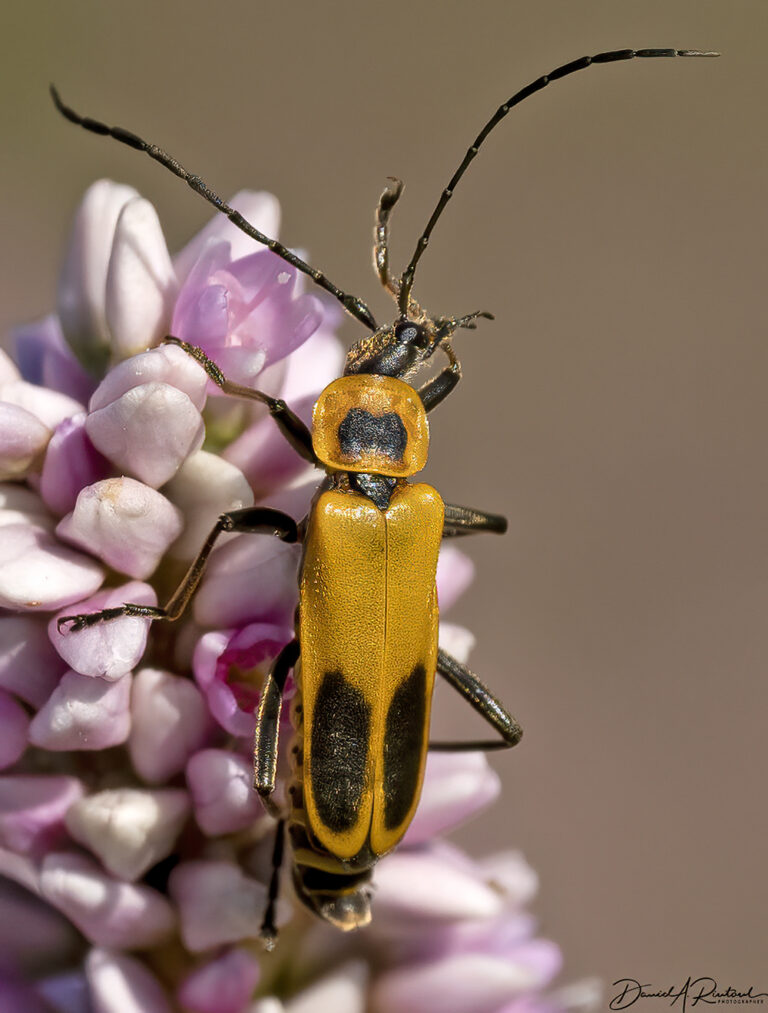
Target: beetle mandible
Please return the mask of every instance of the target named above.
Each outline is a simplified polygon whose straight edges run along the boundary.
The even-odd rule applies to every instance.
[[[77,630],[124,615],[173,621],[180,617],[199,583],[210,552],[221,532],[260,533],[303,544],[295,638],[276,657],[260,697],[254,748],[254,787],[278,821],[268,902],[260,931],[268,946],[276,937],[275,912],[286,823],[292,848],[293,883],[299,899],[318,916],[344,930],[357,928],[369,922],[373,864],[400,842],[418,805],[427,751],[509,748],[521,740],[521,727],[472,671],[437,647],[438,611],[434,579],[441,538],[483,531],[504,533],[505,517],[443,502],[435,488],[407,481],[426,463],[429,437],[427,414],[448,396],[462,376],[451,340],[456,331],[492,314],[477,311],[461,316],[431,316],[412,296],[415,269],[456,186],[489,133],[513,107],[551,82],[591,66],[640,58],[717,56],[709,51],[629,48],[574,60],[535,80],[502,104],[481,130],[444,190],[401,277],[390,274],[388,246],[389,216],[402,191],[402,182],[392,179],[380,198],[376,212],[373,257],[378,278],[397,303],[396,319],[379,327],[365,302],[348,294],[282,244],[264,235],[167,153],[128,131],[77,114],[50,88],[57,110],[73,123],[141,150],[176,174],[243,231],[331,293],[370,333],[349,350],[343,374],[323,391],[315,405],[311,432],[285,402],[228,380],[202,350],[172,337],[166,338],[195,358],[224,393],[261,402],[297,452],[326,473],[306,518],[298,524],[281,511],[255,506],[222,514],[177,590],[163,608],[128,603],[94,613],[63,617],[58,624]],[[498,739],[458,743],[430,743],[427,736],[435,672],[443,676],[494,729]],[[273,800],[283,688],[292,669],[298,686],[292,709],[295,737],[288,813],[281,813]],[[421,386],[412,386],[411,379],[439,348],[449,364]]]

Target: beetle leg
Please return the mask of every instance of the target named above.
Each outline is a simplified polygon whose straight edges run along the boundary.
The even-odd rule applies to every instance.
[[[176,345],[196,360],[203,368],[214,383],[226,394],[256,401],[265,405],[286,439],[299,454],[311,463],[317,465],[318,461],[313,449],[310,430],[282,399],[275,398],[265,393],[233,382],[227,379],[213,361],[198,347],[169,335],[164,338],[165,343]]]
[[[445,399],[457,385],[462,376],[460,366],[458,362],[442,370],[438,375],[420,387],[418,392],[426,411],[429,412]]]
[[[440,346],[447,355],[451,364],[419,388],[418,393],[427,412],[429,412],[444,400],[458,384],[462,375],[460,363],[449,344],[445,343]]]
[[[174,621],[181,616],[200,582],[206,563],[219,535],[225,532],[240,533],[271,534],[290,544],[298,541],[298,528],[293,518],[280,511],[264,507],[249,507],[222,513],[181,583],[164,607],[149,606],[130,603],[88,614],[62,616],[57,623],[59,629],[71,622],[71,630],[76,632],[103,621],[107,621],[123,616],[132,616],[160,620]]]
[[[438,650],[437,670],[500,735],[501,739],[458,742],[438,742],[429,744],[430,750],[456,752],[481,750],[486,751],[509,748],[517,744],[522,736],[522,728],[477,676],[460,662],[442,650]]]
[[[277,929],[275,923],[275,908],[279,892],[280,874],[284,855],[285,819],[279,819],[276,828],[275,841],[271,861],[272,871],[269,884],[267,901],[260,929],[259,936],[265,949],[269,951],[273,949],[277,938]]]
[[[257,716],[254,744],[254,786],[267,810],[271,815],[280,816],[279,811],[271,797],[275,787],[279,736],[280,717],[282,706],[282,696],[288,674],[298,661],[300,649],[298,640],[294,639],[283,648],[273,663],[262,690]]]
[[[451,504],[445,504],[445,514],[443,538],[461,536],[473,533],[486,531],[501,534],[506,532],[508,525],[507,519],[503,516],[493,514],[467,507]]]

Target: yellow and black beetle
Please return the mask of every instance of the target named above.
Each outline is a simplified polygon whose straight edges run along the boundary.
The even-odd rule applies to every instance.
[[[450,341],[457,328],[473,328],[481,312],[458,317],[432,317],[411,297],[415,268],[450,197],[483,141],[511,108],[550,83],[589,66],[646,57],[707,56],[718,54],[690,50],[648,49],[607,52],[573,61],[534,81],[503,104],[482,129],[444,190],[401,278],[389,275],[388,219],[403,187],[394,179],[381,196],[376,213],[374,264],[380,280],[398,304],[396,321],[379,327],[365,303],[341,290],[283,245],[264,235],[168,154],[129,132],[80,116],[51,91],[58,110],[71,122],[145,152],[179,176],[242,230],[327,290],[372,333],[349,350],[343,376],[324,389],[315,406],[311,432],[283,401],[228,381],[200,349],[168,337],[199,361],[223,392],[263,403],[295,450],[327,473],[307,517],[299,524],[279,511],[257,506],[222,514],[181,584],[163,609],[132,604],[60,619],[74,630],[123,615],[177,620],[195,590],[217,537],[224,531],[265,533],[303,544],[296,638],[280,652],[266,681],[259,706],[254,752],[255,789],[279,819],[268,905],[261,928],[266,941],[275,937],[274,910],[287,820],[293,855],[293,879],[298,897],[312,911],[342,929],[358,928],[370,920],[370,882],[372,865],[401,841],[417,807],[428,749],[491,749],[515,746],[522,734],[518,724],[471,670],[438,648],[438,611],[434,578],[441,538],[479,531],[505,532],[506,520],[500,516],[444,503],[432,487],[407,481],[425,465],[429,440],[427,415],[457,385],[462,373]],[[492,741],[430,744],[427,738],[434,673],[439,672],[499,733]],[[292,668],[298,685],[292,711],[295,736],[288,814],[279,813],[271,798],[275,785],[282,691]],[[449,365],[419,388],[408,382],[438,348],[448,356]]]

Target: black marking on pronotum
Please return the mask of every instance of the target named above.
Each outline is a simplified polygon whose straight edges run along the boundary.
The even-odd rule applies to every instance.
[[[327,672],[324,676],[317,695],[311,727],[312,783],[316,807],[321,820],[332,832],[341,833],[353,827],[358,817],[362,795],[365,788],[366,763],[369,749],[371,708],[360,691],[349,684],[341,672]]]
[[[343,455],[351,459],[357,459],[364,453],[373,451],[385,456],[394,462],[401,462],[406,449],[408,436],[402,420],[396,412],[390,412],[375,416],[363,408],[351,408],[338,427],[339,444]]]
[[[404,821],[410,809],[416,793],[423,749],[427,700],[426,677],[425,665],[419,663],[395,692],[387,714],[384,744],[384,767],[385,827],[391,831]]]

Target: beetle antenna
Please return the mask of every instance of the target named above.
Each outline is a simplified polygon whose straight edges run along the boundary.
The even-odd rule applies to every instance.
[[[346,293],[333,284],[322,272],[312,267],[281,243],[263,234],[205,184],[201,178],[189,172],[174,158],[161,149],[129,131],[119,127],[112,127],[91,118],[82,116],[63,102],[55,86],[51,83],[50,92],[57,110],[69,121],[87,130],[102,136],[109,136],[120,142],[145,153],[186,182],[191,188],[231,221],[234,225],[251,238],[262,244],[286,262],[309,277],[318,285],[339,301],[348,313],[373,331],[377,329],[376,321],[367,305],[361,299]]]
[[[406,316],[416,267],[429,241],[433,228],[453,194],[456,186],[488,135],[513,107],[554,81],[596,64],[602,64],[639,58],[674,57],[711,57],[720,56],[718,52],[654,48],[636,50],[628,49],[601,53],[594,56],[586,56],[563,65],[548,74],[542,76],[519,91],[500,107],[486,124],[466,153],[463,160],[443,192],[418,242],[410,262],[401,278],[398,304],[401,316]]]

